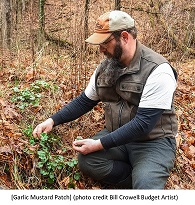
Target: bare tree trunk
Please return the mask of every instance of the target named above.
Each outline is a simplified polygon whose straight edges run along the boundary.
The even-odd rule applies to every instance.
[[[88,36],[88,23],[89,9],[90,0],[86,0],[85,3],[85,11],[84,26],[84,38],[85,40]],[[87,49],[87,44],[85,43],[84,51],[85,50]]]
[[[42,44],[44,39],[45,29],[45,14],[44,12],[45,0],[39,0],[39,46],[40,48]]]
[[[121,0],[115,0],[115,10],[120,10],[121,8]]]
[[[0,8],[1,26],[1,43],[2,47],[6,49],[7,48],[9,49],[11,46],[11,31],[12,27],[11,22],[12,22],[11,7],[11,0],[1,0]]]
[[[14,0],[15,9],[15,13],[16,17],[15,16],[16,20],[16,25],[22,17],[22,14],[26,7],[27,2],[24,1],[26,0]]]

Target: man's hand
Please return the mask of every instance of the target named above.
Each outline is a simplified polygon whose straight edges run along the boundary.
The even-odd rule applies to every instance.
[[[43,122],[36,126],[36,127],[33,132],[33,136],[36,137],[40,137],[40,134],[44,132],[45,133],[47,133],[51,131],[53,127],[54,123],[53,119],[49,118],[47,120]]]
[[[102,144],[101,144],[100,140],[86,139],[82,139],[84,140],[77,140],[73,142],[73,149],[79,152],[84,155],[88,154],[92,152],[99,151],[97,150],[102,150],[103,148]]]

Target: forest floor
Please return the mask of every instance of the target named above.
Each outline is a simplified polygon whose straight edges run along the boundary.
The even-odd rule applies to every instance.
[[[33,50],[36,45],[29,45],[29,40],[33,42],[34,34],[37,30],[36,26],[32,22],[37,23],[37,17],[33,7],[33,13],[26,15],[17,31],[18,32],[16,41],[21,37],[23,45],[18,44],[13,53],[1,51],[0,60],[0,188],[7,189],[99,189],[115,188],[103,185],[83,175],[79,172],[77,161],[77,154],[72,148],[72,142],[79,136],[86,138],[91,137],[104,127],[104,117],[103,104],[99,103],[92,111],[72,122],[55,127],[48,137],[43,135],[41,139],[37,139],[32,136],[32,131],[38,123],[42,122],[83,91],[92,73],[99,62],[99,59],[96,51],[86,56],[79,54],[82,40],[80,32],[82,20],[79,11],[83,14],[82,6],[83,2],[75,0],[70,6],[70,9],[62,5],[62,1],[57,1],[49,0],[46,6],[46,32],[52,34],[57,30],[61,34],[52,35],[58,39],[66,39],[69,37],[68,41],[73,41],[76,45],[71,53],[66,51],[70,48],[63,48],[56,46],[50,46],[51,42],[46,42],[41,50],[37,53]],[[175,105],[179,128],[178,132],[177,141],[178,147],[175,165],[167,182],[165,189],[195,189],[195,60],[189,58],[185,61],[175,61],[171,63],[178,73],[178,84],[175,96]],[[154,42],[151,33],[142,31],[144,35],[148,35],[151,42]],[[91,9],[95,11],[101,8],[93,4]],[[26,44],[29,50],[23,50],[19,48]],[[166,39],[162,38],[160,49],[165,43]],[[98,12],[91,12],[91,16],[95,18]],[[102,10],[107,2],[101,1]],[[142,12],[140,18],[139,14],[136,19],[144,18]],[[75,18],[69,18],[74,13]],[[31,34],[27,28],[31,29]],[[139,4],[143,4],[142,0]],[[65,18],[65,22],[61,21]]]
[[[27,55],[23,55],[20,59],[20,63],[16,60],[1,60],[0,81],[0,140],[0,186],[9,189],[19,188],[20,189],[26,188],[33,189],[42,188],[46,186],[44,182],[45,178],[40,174],[41,168],[36,166],[43,158],[40,157],[40,142],[37,142],[32,136],[32,129],[40,122],[44,120],[83,90],[83,84],[77,87],[72,84],[72,71],[67,69],[63,70],[64,64],[68,69],[67,60],[67,56],[56,63],[54,57],[48,55],[42,58],[36,68],[31,68]],[[194,77],[195,63],[194,59],[184,63],[173,63],[179,75],[178,82],[178,86],[175,95],[175,104],[179,127],[177,140],[178,144],[177,155],[174,168],[170,176],[166,185],[166,189],[195,189],[195,79]],[[98,104],[91,112],[72,122],[54,128],[53,134],[57,135],[62,140],[63,148],[61,148],[57,145],[56,149],[49,147],[51,155],[57,154],[63,157],[69,167],[63,167],[63,171],[59,172],[53,171],[56,177],[53,188],[64,189],[71,187],[78,189],[102,189],[106,187],[98,183],[79,173],[76,160],[77,153],[72,150],[72,142],[77,136],[90,137],[103,128],[104,122],[104,118],[102,104]],[[41,95],[39,102],[33,103],[33,98],[36,102],[36,88]],[[88,73],[87,82],[92,71]],[[41,81],[35,85],[36,79]],[[87,62],[94,66],[94,62]],[[26,100],[20,100],[26,96]],[[28,100],[32,97],[32,101]],[[67,150],[63,153],[63,149]],[[27,92],[34,91],[30,93]]]

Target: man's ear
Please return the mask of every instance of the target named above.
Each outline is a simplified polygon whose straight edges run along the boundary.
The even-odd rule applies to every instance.
[[[126,31],[122,31],[121,34],[121,39],[125,41],[127,44],[127,42],[129,38],[129,33]]]

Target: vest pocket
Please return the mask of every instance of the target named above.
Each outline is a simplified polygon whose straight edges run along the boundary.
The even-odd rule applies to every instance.
[[[118,93],[121,97],[124,100],[133,105],[138,106],[139,104],[144,85],[138,82],[136,82],[124,81],[120,83]]]
[[[120,85],[120,91],[126,92],[141,93],[142,93],[143,88],[143,84],[134,82],[121,82]]]

